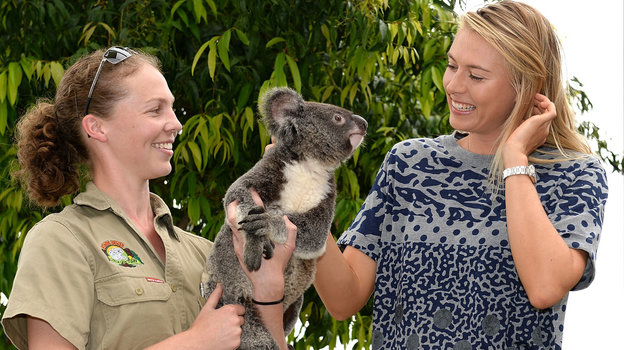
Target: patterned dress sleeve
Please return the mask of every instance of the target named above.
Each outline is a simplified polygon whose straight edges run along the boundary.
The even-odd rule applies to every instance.
[[[384,223],[388,220],[388,213],[392,213],[392,209],[388,209],[391,189],[389,185],[390,179],[389,180],[390,165],[395,162],[397,157],[394,153],[395,149],[392,149],[386,156],[378,172],[374,183],[366,199],[357,215],[347,231],[342,234],[337,243],[340,247],[352,246],[364,253],[376,261],[378,261],[380,246]]]
[[[604,209],[608,193],[606,173],[600,162],[592,156],[587,158],[564,163],[556,172],[558,178],[547,173],[541,178],[540,186],[554,186],[555,191],[548,191],[552,194],[546,198],[542,198],[543,205],[552,223],[566,243],[572,248],[588,252],[588,259],[584,273],[580,281],[572,290],[579,290],[588,287],[594,278],[595,269],[594,264],[603,222]]]

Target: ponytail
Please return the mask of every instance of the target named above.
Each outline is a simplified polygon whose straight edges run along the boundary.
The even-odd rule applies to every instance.
[[[61,197],[67,194],[75,193],[79,188],[79,166],[88,159],[88,154],[81,138],[80,124],[75,121],[79,118],[69,118],[63,117],[55,110],[55,106],[48,101],[40,101],[21,118],[17,125],[17,137],[18,157],[20,169],[13,174],[22,182],[31,200],[36,204],[42,207],[50,207],[58,205]]]

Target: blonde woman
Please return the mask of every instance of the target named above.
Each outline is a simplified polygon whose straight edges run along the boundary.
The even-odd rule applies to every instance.
[[[575,129],[574,116],[568,104],[562,79],[559,42],[548,20],[531,7],[519,2],[502,1],[462,16],[458,32],[448,54],[448,66],[443,79],[450,112],[450,123],[457,132],[433,139],[412,139],[397,144],[387,155],[369,195],[350,228],[339,240],[343,253],[331,238],[326,253],[320,260],[315,286],[330,313],[338,319],[346,319],[359,310],[374,292],[373,349],[560,349],[568,292],[586,287],[591,283],[607,192],[606,176],[602,166]]]

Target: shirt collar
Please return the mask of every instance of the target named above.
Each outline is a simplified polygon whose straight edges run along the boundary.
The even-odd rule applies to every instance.
[[[73,201],[76,205],[88,206],[100,211],[109,210],[126,220],[129,220],[119,205],[111,198],[99,189],[97,187],[92,181],[87,183],[85,191],[77,195]],[[150,193],[150,201],[156,222],[162,222],[167,228],[169,232],[175,239],[180,240],[173,224],[173,220],[169,209],[165,202],[157,195],[153,193]]]

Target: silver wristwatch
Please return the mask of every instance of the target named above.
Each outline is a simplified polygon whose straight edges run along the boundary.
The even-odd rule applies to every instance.
[[[536,181],[536,174],[535,169],[533,165],[528,165],[530,166],[516,166],[505,169],[504,168],[503,175],[503,182],[507,177],[511,176],[516,175],[528,175],[533,183],[537,182]]]

